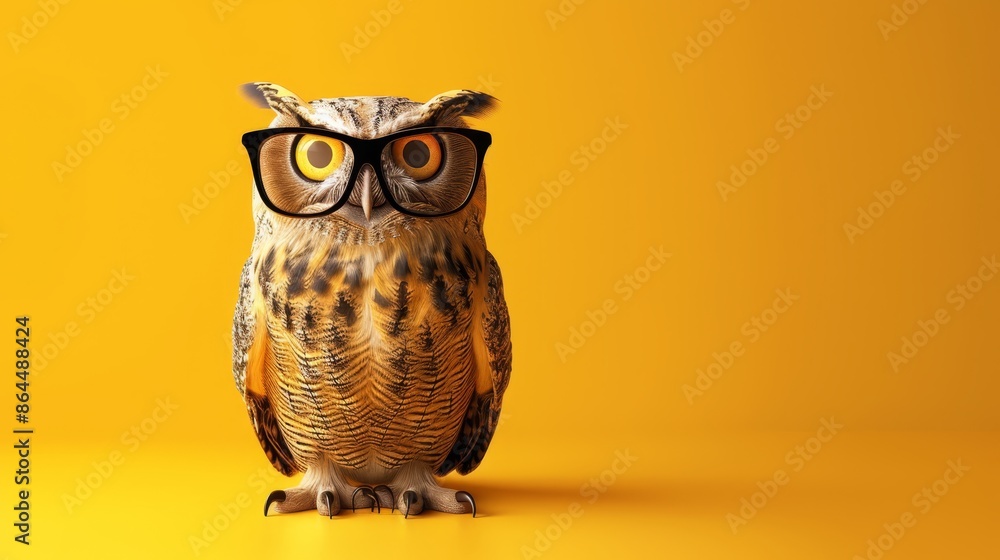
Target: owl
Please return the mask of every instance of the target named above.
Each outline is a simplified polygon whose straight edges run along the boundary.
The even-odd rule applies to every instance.
[[[244,94],[277,114],[268,128],[243,135],[254,176],[253,209],[255,232],[250,256],[243,266],[233,328],[233,374],[258,439],[272,466],[285,475],[305,473],[299,486],[270,493],[263,509],[284,513],[314,509],[331,517],[346,507],[399,510],[405,517],[429,510],[476,515],[476,502],[470,493],[441,487],[435,479],[454,470],[466,475],[480,464],[496,429],[511,370],[510,328],[500,269],[483,238],[486,186],[482,165],[491,135],[469,128],[462,117],[484,116],[498,101],[487,94],[466,90],[447,92],[423,104],[399,97],[343,97],[306,102],[282,86],[263,82],[244,85]]]

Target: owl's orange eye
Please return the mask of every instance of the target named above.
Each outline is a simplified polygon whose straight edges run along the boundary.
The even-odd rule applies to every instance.
[[[305,134],[298,139],[294,151],[294,161],[297,168],[304,177],[314,181],[322,181],[329,177],[340,165],[343,161],[345,156],[345,148],[343,143],[335,139],[311,134]]]
[[[402,168],[409,176],[418,181],[425,180],[433,176],[440,169],[442,158],[442,150],[438,140],[433,134],[420,134],[399,139],[392,143],[391,151],[394,162]]]

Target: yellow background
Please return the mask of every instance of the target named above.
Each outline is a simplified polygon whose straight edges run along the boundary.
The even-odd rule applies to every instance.
[[[29,314],[35,368],[31,375],[31,546],[14,544],[14,436],[0,453],[2,554],[10,558],[207,558],[399,555],[458,557],[876,558],[869,542],[883,536],[884,558],[985,558],[994,553],[997,497],[1000,279],[986,281],[960,311],[948,295],[1000,249],[996,163],[1000,7],[990,1],[927,2],[885,37],[878,23],[916,1],[836,2],[525,2],[514,4],[402,0],[384,26],[389,2],[85,2],[73,0],[43,18],[45,1],[15,0],[1,8],[5,182],[0,213],[0,321],[8,321],[11,355],[16,315]],[[265,518],[259,513],[268,490],[295,485],[274,473],[261,452],[231,378],[228,339],[239,271],[251,242],[251,177],[238,137],[272,118],[240,99],[239,83],[272,80],[307,98],[394,94],[422,101],[451,88],[485,89],[503,101],[502,110],[476,124],[494,134],[487,158],[489,246],[503,267],[516,357],[503,423],[480,470],[445,482],[475,494],[482,516],[345,514],[331,520],[309,513]],[[771,137],[779,149],[725,200],[717,186]],[[894,369],[888,357],[943,307],[948,318],[907,363]],[[844,229],[898,179],[906,189],[862,234],[849,238]],[[914,183],[904,164],[933,145],[941,127],[960,135]],[[911,498],[943,477],[955,460],[970,467],[927,512]],[[789,477],[755,514],[732,530],[733,515],[780,470]],[[105,120],[110,130],[68,174],[52,169]],[[716,359],[730,366],[690,399],[685,392]],[[799,297],[784,313],[768,315],[778,289]],[[810,117],[786,139],[781,119],[797,110]],[[575,327],[591,333],[573,353],[559,355]],[[844,427],[824,443],[808,440],[830,419]],[[547,204],[528,224],[515,225],[529,199]],[[898,538],[883,535],[909,511],[917,522]],[[754,340],[744,324],[756,316],[775,321]],[[13,430],[15,400],[9,386],[0,418]],[[651,248],[672,254],[656,271],[644,268]],[[819,108],[802,110],[816,87],[833,93]],[[610,300],[611,313],[596,329],[583,324]],[[567,183],[556,198],[545,198],[544,184],[561,178]],[[602,146],[607,119],[628,126]],[[603,149],[582,170],[580,146]],[[795,462],[796,445],[813,445],[808,463]],[[647,280],[625,300],[627,276]],[[122,269],[133,278],[124,287],[112,280]],[[32,34],[22,18],[44,21]],[[736,342],[742,356],[722,356]],[[366,24],[378,34],[358,39]],[[637,457],[627,467],[615,453]],[[343,44],[364,45],[346,56]],[[603,474],[605,493],[592,493]]]

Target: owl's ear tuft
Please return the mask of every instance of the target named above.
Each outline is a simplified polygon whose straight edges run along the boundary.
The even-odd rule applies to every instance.
[[[424,105],[424,114],[427,121],[432,122],[446,121],[455,117],[483,117],[488,115],[499,106],[499,100],[489,94],[468,90],[454,90],[437,95]]]
[[[279,85],[268,82],[256,82],[243,84],[240,89],[245,97],[256,106],[263,108],[270,108],[279,114],[297,117],[304,117],[312,112],[312,107],[291,91]]]

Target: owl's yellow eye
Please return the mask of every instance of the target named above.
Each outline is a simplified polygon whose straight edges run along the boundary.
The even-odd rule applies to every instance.
[[[421,134],[403,138],[392,142],[392,158],[409,176],[418,181],[430,178],[438,171],[441,165],[442,155],[441,147],[437,138],[431,134]]]
[[[340,165],[343,161],[345,156],[345,148],[343,143],[336,139],[310,134],[305,134],[298,139],[294,152],[294,161],[299,172],[305,177],[314,181],[322,181],[329,177]]]

